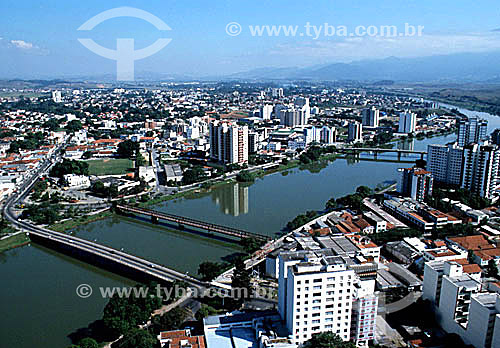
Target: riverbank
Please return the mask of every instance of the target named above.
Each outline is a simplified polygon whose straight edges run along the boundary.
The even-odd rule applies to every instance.
[[[17,233],[10,236],[1,240],[0,241],[0,253],[8,250],[26,245],[30,243],[30,240],[26,233]]]

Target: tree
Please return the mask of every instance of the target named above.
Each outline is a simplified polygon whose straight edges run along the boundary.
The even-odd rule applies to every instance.
[[[369,196],[373,195],[373,190],[370,188],[366,186],[360,186],[356,189],[356,193],[360,195],[364,198],[368,197]]]
[[[219,275],[223,269],[224,268],[222,264],[214,262],[206,261],[200,264],[198,269],[198,273],[203,281],[210,281]]]
[[[73,160],[63,159],[63,161],[54,165],[50,172],[50,176],[59,178],[63,178],[63,176],[67,174],[84,175],[86,176],[89,175],[89,164],[86,162]]]
[[[331,197],[333,198],[329,199],[325,205],[325,209],[330,211],[335,209],[339,206],[338,205],[335,199],[335,198]]]
[[[146,162],[145,158],[144,158],[140,152],[137,152],[136,156],[136,160],[135,161],[136,167],[144,166]]]
[[[97,342],[92,338],[83,338],[83,339],[79,341],[78,346],[81,348],[99,348],[99,346]]]
[[[255,179],[253,174],[246,170],[244,170],[237,174],[236,179],[239,182],[253,182]]]
[[[487,267],[487,273],[488,277],[498,278],[498,269],[496,264],[494,260],[492,259],[493,260],[489,260]]]
[[[139,143],[131,141],[132,140],[127,140],[118,144],[117,153],[117,155],[121,158],[127,158],[132,159],[139,150]]]
[[[242,298],[239,299],[240,301],[246,299],[250,296],[251,290],[251,271],[246,269],[244,262],[242,258],[238,258],[236,261],[232,279],[232,288],[242,292],[239,293],[242,294]]]
[[[248,254],[252,254],[261,248],[261,247],[263,243],[259,242],[260,241],[252,237],[247,237],[249,238],[243,238],[240,243],[243,247],[244,251]]]
[[[152,323],[151,325],[154,333],[158,333],[162,331],[167,331],[178,330],[187,317],[187,313],[182,308],[176,307],[160,316],[154,316],[152,319]]]
[[[152,348],[156,346],[157,341],[150,332],[142,329],[135,328],[124,334],[122,339],[117,342],[117,348]]]
[[[84,128],[79,120],[72,120],[68,122],[65,128],[68,131],[72,133],[80,130]]]
[[[331,332],[322,332],[324,333],[314,334],[311,339],[310,339],[304,343],[303,348],[356,348],[355,344],[351,342],[345,342],[337,335]]]
[[[194,168],[188,169],[183,173],[183,177],[182,180],[183,184],[187,185],[195,183],[201,181],[206,178],[205,172],[204,172],[202,167],[198,166],[195,166]]]

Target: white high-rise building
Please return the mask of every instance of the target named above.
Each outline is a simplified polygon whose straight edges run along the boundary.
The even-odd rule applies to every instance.
[[[265,104],[261,106],[260,111],[260,117],[264,120],[269,120],[271,119],[271,115],[273,111],[273,105],[269,104]]]
[[[283,88],[273,88],[272,91],[272,97],[275,98],[282,98],[284,95]]]
[[[344,341],[353,340],[360,346],[367,344],[374,336],[378,300],[374,293],[374,280],[368,280],[362,281],[348,263],[345,257],[339,256],[327,256],[328,253],[306,251],[284,252],[279,255],[279,265],[278,310],[295,344],[299,345],[310,339],[314,333],[331,332],[338,334]]]
[[[363,140],[362,133],[362,126],[363,125],[358,122],[354,121],[348,124],[348,142],[360,142]]]
[[[55,90],[56,91],[52,91],[52,98],[53,102],[57,103],[61,103],[62,101],[62,95],[61,91]]]
[[[335,127],[332,127],[324,126],[319,130],[320,136],[320,141],[321,143],[330,145],[336,142],[337,134]]]
[[[309,98],[299,97],[294,100],[294,109],[301,113],[301,116],[300,116],[303,121],[304,122],[300,124],[307,124],[309,120],[310,116],[310,109]]]
[[[404,133],[406,134],[415,132],[417,120],[416,114],[408,111],[404,112],[401,112],[399,118],[399,122],[398,133]]]
[[[479,143],[487,137],[487,129],[488,121],[483,119],[475,118],[471,118],[459,121],[458,128],[458,137],[457,139],[458,145],[462,147],[471,143]]]
[[[481,292],[481,278],[465,272],[463,266],[453,261],[430,261],[425,264],[424,273],[423,299],[431,301],[436,312],[436,317],[440,325],[448,334],[458,334],[466,344],[470,344],[477,348],[491,348],[500,346],[500,295],[496,293]]]
[[[463,148],[459,147],[456,144],[447,146],[445,145],[428,145],[427,166],[427,170],[432,173],[434,180],[444,183],[455,185],[460,185],[462,176],[463,158]]]
[[[461,187],[466,189],[479,195],[486,198],[491,198],[496,195],[499,187],[499,177],[500,151],[496,146],[490,145],[469,144],[464,147],[464,158],[461,185]]]
[[[239,164],[248,163],[248,126],[238,126],[231,123],[215,121],[210,124],[210,157],[222,163]]]
[[[379,125],[379,117],[380,113],[379,110],[374,107],[371,108],[363,109],[362,114],[362,122],[363,126],[372,127],[378,127]]]

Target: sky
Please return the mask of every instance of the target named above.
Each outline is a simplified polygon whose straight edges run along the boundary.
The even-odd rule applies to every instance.
[[[83,1],[45,0],[0,0],[0,78],[56,78],[116,74],[117,61],[96,55],[79,42],[78,38],[87,38],[104,47],[115,51],[118,38],[133,38],[135,50],[145,48],[162,38],[171,39],[170,43],[158,52],[134,63],[136,73],[153,73],[191,76],[196,77],[225,75],[260,68],[320,66],[324,64],[391,57],[415,57],[470,52],[500,51],[500,2],[496,0],[481,0],[480,4],[463,0],[348,0],[315,0],[311,1],[279,0],[214,0],[210,1],[192,0],[87,0]],[[169,26],[171,30],[160,30],[143,19],[126,17],[108,19],[88,31],[78,31],[81,25],[101,12],[120,7],[137,8],[151,13]],[[406,23],[415,27],[422,26],[422,35],[392,37],[360,35],[354,32],[357,26],[372,27],[379,31],[382,26],[396,26],[401,33]],[[281,35],[252,35],[252,27],[267,26],[298,27],[296,34]],[[340,35],[325,34],[325,22]],[[344,26],[349,34],[344,34]]]

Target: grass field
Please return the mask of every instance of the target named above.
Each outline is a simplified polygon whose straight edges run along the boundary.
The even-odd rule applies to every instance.
[[[25,244],[29,242],[29,239],[24,232],[5,239],[0,241],[0,252]]]
[[[103,160],[91,160],[87,162],[89,165],[89,174],[98,176],[103,175],[115,175],[124,174],[130,171],[133,166],[132,160],[126,159],[105,159]]]

